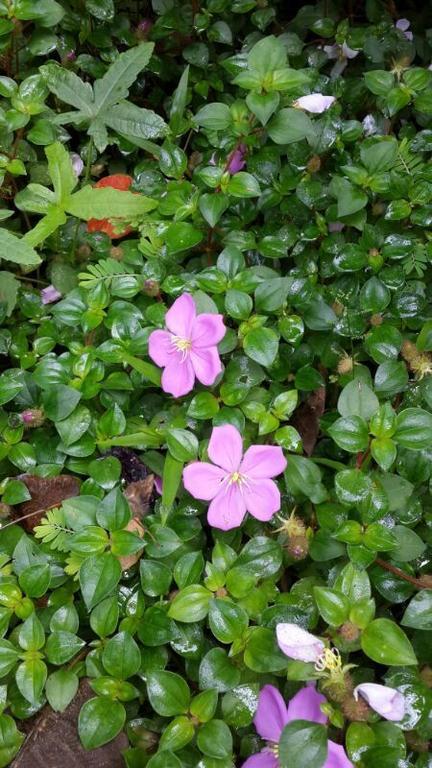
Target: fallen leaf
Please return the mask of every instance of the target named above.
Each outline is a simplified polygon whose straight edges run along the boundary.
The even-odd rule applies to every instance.
[[[149,471],[147,467],[139,458],[134,451],[128,448],[118,447],[113,447],[109,452],[109,454],[115,456],[120,461],[122,468],[122,479],[127,483],[132,483],[144,479],[149,475]]]
[[[301,403],[295,411],[290,422],[298,431],[302,439],[304,453],[308,456],[312,455],[315,446],[319,435],[319,420],[324,413],[326,393],[325,387],[321,387],[311,393],[305,401]]]
[[[129,569],[138,562],[142,554],[142,549],[140,552],[130,555],[123,556],[118,558],[121,565],[122,570],[124,571]],[[130,520],[128,524],[124,530],[137,534],[141,539],[144,536],[145,530],[138,518],[135,517]]]
[[[135,517],[140,520],[148,513],[150,505],[150,500],[153,492],[154,480],[154,475],[150,474],[144,479],[129,483],[124,490],[124,495],[128,502],[132,512]]]
[[[24,474],[18,477],[27,487],[31,495],[31,499],[13,507],[12,517],[22,524],[27,531],[33,531],[34,527],[39,524],[47,510],[60,506],[64,500],[79,495],[80,485],[80,481],[71,475],[61,475],[54,477],[42,477]]]

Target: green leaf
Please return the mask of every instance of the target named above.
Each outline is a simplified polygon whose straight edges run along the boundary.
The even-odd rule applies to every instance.
[[[45,645],[45,632],[42,624],[34,612],[32,613],[21,626],[18,637],[18,641],[21,647],[26,651],[38,651]]]
[[[279,343],[278,335],[272,329],[263,327],[253,329],[246,334],[244,341],[244,350],[248,357],[260,364],[265,366],[269,366],[274,362],[277,355]]]
[[[345,386],[339,396],[337,407],[340,414],[344,417],[356,416],[368,420],[379,409],[379,400],[372,390],[365,383],[359,379],[354,379]]]
[[[123,218],[130,220],[141,216],[158,206],[158,202],[144,196],[127,191],[123,191],[111,188],[95,188],[88,185],[72,195],[66,202],[65,206],[68,213],[79,218],[86,220],[92,218],[101,219],[113,217],[114,211],[114,218]]]
[[[78,722],[78,731],[80,739],[84,747],[89,750],[99,747],[114,739],[123,728],[126,718],[126,713],[123,705],[110,697],[103,697],[95,697],[85,702],[80,712]]]
[[[249,53],[248,58],[248,67],[263,76],[273,72],[286,66],[287,56],[287,52],[282,40],[272,35],[270,35],[260,40],[254,44]]]
[[[426,548],[426,544],[416,532],[405,526],[401,525],[397,525],[392,528],[392,533],[397,541],[397,545],[392,552],[392,558],[397,562],[409,562],[418,558],[423,554]]]
[[[120,679],[125,680],[134,675],[139,671],[141,664],[141,653],[139,647],[129,632],[123,630],[107,641],[103,650],[102,659],[103,664],[108,674]]]
[[[377,139],[369,139],[361,145],[360,152],[361,161],[367,169],[370,174],[381,173],[392,169],[395,163],[398,153],[398,142],[393,136],[384,136]]]
[[[30,658],[20,664],[15,674],[16,683],[21,694],[29,703],[35,705],[39,704],[47,676],[47,669],[46,665],[41,659],[35,658]]]
[[[380,618],[372,621],[362,633],[361,641],[362,649],[367,656],[377,663],[389,666],[397,666],[414,665],[418,663],[410,642],[401,628],[394,622],[388,619]]]
[[[31,245],[25,239],[20,238],[0,226],[0,248],[1,258],[20,265],[33,268],[37,266],[41,263],[41,259]]]
[[[2,714],[0,716],[0,768],[5,768],[12,764],[12,760],[19,750],[25,739],[24,734],[17,730],[17,729],[14,719],[8,715]]]
[[[421,450],[429,447],[432,443],[432,414],[420,408],[407,408],[398,414],[396,420],[396,430],[393,436],[394,441],[404,448],[408,448],[414,450]]]
[[[367,195],[361,190],[346,180],[344,178],[339,185],[337,197],[337,213],[338,217],[349,216],[363,209],[367,205],[368,199]]]
[[[226,723],[221,720],[214,719],[202,726],[199,730],[197,736],[197,746],[203,754],[213,758],[221,760],[231,757],[233,746],[233,738],[230,729]]]
[[[284,728],[281,735],[279,743],[279,761],[282,768],[302,768],[306,765],[310,768],[322,768],[327,759],[327,733],[326,728],[322,725],[305,720],[297,719],[287,724]]]
[[[65,147],[58,141],[44,149],[48,162],[48,170],[52,181],[57,202],[63,203],[75,187],[77,183],[77,178],[74,172],[71,159]]]
[[[108,109],[119,101],[126,98],[130,87],[134,82],[139,74],[146,66],[150,60],[154,47],[154,43],[145,42],[120,53],[110,66],[105,75],[94,83],[94,98],[96,111],[100,113]]]
[[[93,90],[90,84],[84,82],[72,71],[63,67],[51,61],[39,68],[49,89],[62,101],[73,106],[86,116],[90,117],[95,111]]]
[[[16,305],[19,286],[19,282],[11,272],[4,271],[0,271],[0,305],[3,304],[6,306],[6,316],[9,317]]]
[[[314,596],[320,613],[325,622],[334,627],[339,627],[348,619],[350,608],[350,603],[347,597],[337,590],[324,587],[314,587]]]
[[[168,448],[173,458],[180,462],[186,463],[187,462],[197,458],[198,448],[198,438],[191,432],[184,429],[170,429],[167,434],[166,439]]]
[[[86,643],[70,631],[54,631],[48,637],[45,649],[45,654],[48,661],[55,665],[61,665],[71,660],[83,647]]]
[[[432,590],[420,590],[411,600],[406,609],[401,622],[403,626],[428,631],[432,630]]]
[[[190,693],[189,688],[185,680],[177,674],[163,670],[151,672],[147,677],[147,692],[150,703],[157,714],[166,717],[170,717],[188,712],[190,700]]]
[[[12,643],[7,640],[2,639],[0,642],[0,677],[4,677],[14,668],[17,663],[19,659],[19,653],[16,647]]]
[[[364,79],[369,90],[376,95],[385,97],[392,88],[394,84],[394,75],[390,72],[382,70],[373,70],[364,74]]]
[[[216,639],[223,643],[232,643],[237,637],[241,637],[249,623],[249,617],[245,610],[228,598],[221,599],[216,598],[210,602],[208,619],[210,628]]]
[[[148,139],[149,140],[163,137],[167,132],[167,126],[164,120],[156,112],[138,106],[127,101],[111,106],[104,116],[104,120],[105,124],[117,132],[128,136],[128,138]]]
[[[268,133],[271,139],[277,144],[289,144],[298,142],[306,139],[311,143],[315,137],[315,129],[311,120],[303,111],[292,108],[283,108],[272,119],[268,125]]]
[[[196,124],[208,130],[215,130],[213,131],[225,130],[231,125],[231,113],[228,105],[221,103],[211,103],[202,107],[196,114],[193,119]]]
[[[341,417],[335,421],[328,430],[329,434],[339,447],[346,451],[353,453],[366,450],[369,440],[369,433],[368,426],[365,420],[359,416]]]
[[[227,187],[227,193],[235,197],[244,198],[250,198],[259,196],[261,192],[259,184],[255,177],[246,172],[240,171],[232,176],[229,181]]]
[[[210,601],[213,596],[212,593],[200,584],[187,586],[177,594],[171,604],[168,612],[168,616],[180,622],[191,623],[204,619],[208,615]]]
[[[117,586],[121,576],[121,566],[117,558],[109,553],[104,553],[87,558],[81,566],[79,574],[80,585],[83,597],[86,605],[89,610],[102,600],[109,595],[112,590]]]

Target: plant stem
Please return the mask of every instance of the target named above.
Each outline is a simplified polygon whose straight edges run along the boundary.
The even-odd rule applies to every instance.
[[[375,563],[381,567],[381,568],[390,572],[399,578],[406,581],[410,583],[419,589],[432,589],[432,584],[423,582],[421,578],[417,578],[408,574],[401,569],[380,558],[376,558]]]

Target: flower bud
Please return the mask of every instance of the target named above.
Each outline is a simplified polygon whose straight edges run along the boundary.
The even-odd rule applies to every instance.
[[[354,642],[359,638],[360,632],[359,628],[349,620],[340,626],[339,633],[342,639],[347,642]]]
[[[25,427],[32,428],[40,427],[44,423],[45,419],[43,411],[40,409],[27,409],[20,414],[20,418]]]
[[[158,281],[153,279],[148,279],[144,281],[143,291],[147,296],[154,297],[158,296],[160,291],[160,285]]]
[[[322,653],[324,648],[324,644],[320,639],[293,623],[279,623],[276,627],[277,642],[282,652],[290,658],[306,662],[316,662]]]
[[[405,700],[403,695],[396,689],[383,685],[372,683],[364,683],[357,686],[354,690],[353,695],[356,701],[359,701],[359,695],[368,703],[370,707],[384,718],[393,721],[400,721],[404,717],[405,711]]]
[[[352,696],[350,695],[345,697],[341,703],[341,708],[344,715],[349,721],[367,721],[369,718],[370,710],[366,702],[361,699],[357,700]]]
[[[354,367],[354,362],[353,358],[345,354],[339,361],[337,367],[337,371],[339,375],[343,375],[351,373]]]
[[[321,160],[319,156],[317,155],[313,155],[309,160],[307,164],[307,171],[310,173],[315,173],[319,171],[321,167]]]
[[[307,555],[309,550],[309,541],[306,535],[297,535],[289,538],[288,543],[286,547],[287,551],[292,558],[297,561],[304,559]]]
[[[378,326],[382,325],[383,321],[383,317],[381,314],[377,313],[371,316],[369,321],[371,325],[375,327]]]

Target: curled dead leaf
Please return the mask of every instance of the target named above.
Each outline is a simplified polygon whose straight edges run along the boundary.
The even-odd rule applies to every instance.
[[[154,483],[154,475],[147,475],[145,478],[129,484],[124,491],[124,495],[128,502],[133,516],[124,530],[134,533],[143,539],[145,530],[141,520],[148,514],[150,507],[150,500],[152,496]],[[122,570],[127,570],[133,566],[140,558],[142,554],[142,549],[140,552],[130,555],[119,557]]]
[[[291,419],[291,424],[296,428],[302,439],[304,452],[307,456],[311,456],[318,438],[319,432],[319,420],[324,413],[325,407],[326,391],[325,387],[320,387],[309,395],[305,401],[301,403],[295,411]]]
[[[60,506],[64,500],[79,495],[80,487],[80,481],[71,475],[59,475],[55,477],[42,477],[24,474],[18,477],[27,487],[31,495],[31,499],[13,507],[12,517],[22,524],[27,531],[33,531],[34,527],[40,523],[47,510]]]

